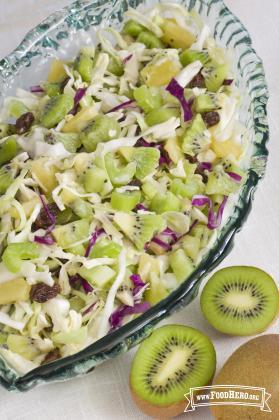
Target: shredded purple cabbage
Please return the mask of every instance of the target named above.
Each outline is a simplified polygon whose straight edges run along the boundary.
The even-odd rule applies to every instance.
[[[156,236],[151,239],[151,242],[155,243],[165,250],[168,251],[172,248],[170,244],[165,242]]]
[[[90,253],[92,248],[96,242],[99,236],[106,232],[104,230],[103,228],[99,228],[101,229],[96,229],[92,234],[85,252],[85,257],[88,257]]]
[[[228,171],[230,172],[226,172],[233,180],[239,183],[241,182],[242,178],[243,177],[238,174],[234,172]]]
[[[49,245],[53,245],[55,242],[51,235],[47,234],[43,236],[34,235],[34,242],[36,242],[40,244]]]
[[[133,56],[133,54],[131,54],[129,55],[123,59],[123,64],[126,64]]]
[[[135,103],[135,101],[133,100],[129,100],[125,102],[124,102],[121,104],[114,107],[108,111],[107,110],[106,114],[117,111],[121,109],[123,109],[131,107],[135,107],[135,105],[131,105]]]
[[[76,274],[72,276],[69,276],[69,281],[71,286],[74,287],[82,285],[83,288],[86,294],[90,293],[93,291],[93,287],[89,284],[90,283],[78,274]]]
[[[217,228],[220,226],[222,219],[224,209],[227,202],[228,198],[227,196],[224,196],[224,198],[218,209],[217,213],[214,213],[213,205],[212,200],[208,197],[204,195],[197,195],[193,197],[192,201],[192,205],[197,206],[201,206],[208,205],[209,207],[208,218],[208,222],[207,227],[212,230]]]
[[[125,316],[134,314],[138,314],[142,313],[146,311],[150,308],[150,304],[147,302],[143,302],[139,303],[136,303],[133,307],[131,306],[123,305],[116,309],[111,315],[109,319],[110,324],[113,330],[114,329],[120,327],[122,323],[122,320]]]
[[[74,98],[74,106],[70,112],[69,113],[69,114],[76,115],[76,114],[78,110],[78,106],[81,99],[82,99],[86,92],[87,88],[78,88],[76,92]]]
[[[44,91],[44,89],[39,85],[34,85],[36,86],[32,86],[29,88],[30,92],[35,93],[43,93]]]
[[[228,86],[229,86],[233,83],[233,79],[226,79],[223,81],[223,85]]]
[[[147,142],[144,138],[139,138],[141,139],[138,139],[135,145],[135,147],[153,147],[153,143],[151,143]]]
[[[168,236],[172,238],[172,240],[176,242],[178,239],[178,235],[175,233],[176,232],[168,227],[163,231],[162,230],[161,235]]]
[[[170,82],[166,88],[166,90],[179,100],[180,103],[183,110],[184,116],[184,121],[186,122],[191,120],[193,116],[191,108],[184,95],[184,91],[183,87],[179,84],[175,78],[173,78]]]
[[[148,209],[142,204],[140,203],[136,205],[135,209],[138,210],[143,210],[147,211]]]
[[[99,301],[95,302],[92,304],[86,309],[82,312],[82,316],[84,316],[91,312],[94,308],[98,302]]]
[[[212,171],[212,164],[209,162],[202,162],[200,163],[199,164],[199,169],[203,171],[205,170],[210,171]]]

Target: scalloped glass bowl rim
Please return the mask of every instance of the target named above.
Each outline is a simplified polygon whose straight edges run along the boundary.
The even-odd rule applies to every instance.
[[[233,235],[240,230],[251,208],[253,193],[258,183],[259,179],[263,177],[268,152],[265,145],[268,139],[268,126],[265,122],[265,131],[263,135],[263,140],[260,145],[260,152],[259,159],[262,159],[262,166],[260,175],[250,168],[247,180],[238,198],[237,205],[227,224],[222,230],[217,240],[197,268],[186,281],[166,298],[134,320],[94,343],[80,352],[70,356],[39,367],[20,377],[13,369],[6,365],[6,369],[14,374],[12,383],[0,374],[0,383],[8,389],[26,389],[40,382],[52,380],[52,372],[62,376],[62,370],[69,371],[69,377],[74,376],[70,374],[71,365],[84,363],[92,357],[101,361],[120,353],[134,344],[139,341],[150,332],[156,323],[182,306],[185,300],[191,300],[196,292],[202,277],[212,271],[227,254],[233,246]],[[6,64],[19,60],[18,56],[19,52],[22,59],[31,47],[43,37],[45,33],[38,34],[36,30],[39,26],[45,23],[53,24],[52,29],[56,26],[55,19],[60,12],[64,19],[71,12],[72,4],[51,15],[27,34],[17,48],[10,54],[0,61],[0,77],[2,68],[6,68]],[[245,34],[247,42],[247,49],[254,56],[255,66],[260,67],[262,87],[261,93],[262,101],[260,114],[266,118],[266,106],[268,94],[262,62],[252,47],[252,42],[247,31],[238,18],[234,16],[224,4],[222,0],[212,0],[207,3],[214,6],[219,5],[225,13],[231,16]],[[80,12],[87,7],[101,6],[104,2],[92,1],[83,1],[74,3],[79,8]],[[256,129],[258,120],[254,111],[253,120],[253,128]],[[260,96],[255,96],[251,103],[255,102]],[[198,0],[201,4],[204,0]]]

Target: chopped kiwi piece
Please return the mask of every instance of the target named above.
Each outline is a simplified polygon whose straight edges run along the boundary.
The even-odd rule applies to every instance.
[[[152,199],[158,192],[158,189],[155,184],[149,181],[147,181],[142,184],[142,190],[144,194],[148,199]]]
[[[111,267],[104,265],[100,266],[99,266],[89,269],[83,267],[79,269],[79,274],[92,285],[101,289],[106,288],[110,283],[114,277],[115,277],[116,273]]]
[[[76,133],[64,133],[56,131],[51,131],[45,135],[45,141],[50,144],[54,144],[58,142],[61,142],[66,150],[70,153],[76,153],[77,149],[81,148],[81,141],[79,135]]]
[[[145,178],[145,177],[156,169],[159,163],[160,153],[158,149],[154,148],[138,147],[140,148],[134,148],[134,152],[132,158],[135,163],[136,161],[136,171],[135,176],[140,180]]]
[[[87,193],[93,193],[91,192],[99,193],[103,190],[104,184],[107,178],[107,176],[106,172],[102,169],[96,166],[93,166],[87,170],[84,177],[84,186]]]
[[[92,249],[90,253],[90,258],[101,258],[105,257],[110,258],[117,258],[117,257],[121,251],[121,247],[118,243],[114,242],[109,239],[105,238],[102,238],[96,242]]]
[[[105,155],[105,164],[108,175],[113,185],[117,186],[126,185],[132,180],[136,171],[136,162],[131,162],[126,165],[123,165],[114,153],[110,152]]]
[[[61,94],[61,83],[53,83],[45,82],[42,87],[43,87],[44,90],[49,97],[57,96],[57,95]]]
[[[160,108],[158,109],[154,109],[147,113],[145,117],[146,122],[149,126],[153,126],[167,121],[171,118],[174,117],[179,117],[179,112],[181,112],[177,109],[164,108]]]
[[[66,94],[62,94],[53,97],[49,99],[43,108],[41,112],[40,120],[42,125],[47,128],[51,128],[56,126],[69,112],[73,108],[74,104],[74,100],[70,95]]]
[[[129,212],[134,209],[136,205],[140,202],[141,196],[141,192],[139,191],[129,191],[121,192],[113,191],[111,195],[111,205],[113,209],[122,211]]]
[[[8,124],[0,124],[0,139],[1,139],[9,135],[10,133],[10,125]]]
[[[85,51],[81,51],[77,58],[75,62],[75,69],[78,71],[82,78],[82,80],[89,83],[91,80],[91,75],[93,68],[93,57],[92,55]]]
[[[17,142],[15,137],[12,136],[8,138],[4,142],[0,144],[0,166],[1,166],[6,163],[13,159],[16,155],[18,151],[18,149]]]
[[[18,354],[28,360],[34,360],[40,353],[39,349],[35,347],[33,340],[29,337],[16,334],[9,334],[7,339],[7,343],[6,343],[10,351],[11,351]]]
[[[119,137],[121,129],[119,123],[113,118],[105,115],[101,115],[96,117],[95,121],[93,121],[90,125],[86,127],[81,135],[81,140],[87,152],[92,152],[96,149],[98,142],[105,142]]]
[[[73,211],[79,218],[83,219],[85,218],[89,220],[90,218],[91,220],[93,215],[92,212],[92,205],[88,202],[80,198],[77,198],[76,200],[71,203],[70,202],[70,206]]]
[[[205,84],[207,89],[212,92],[217,92],[222,85],[228,74],[228,65],[226,64],[215,64],[213,63],[212,65],[208,67],[204,67],[202,71],[202,74],[205,80]]]
[[[212,235],[212,230],[211,230],[206,226],[201,224],[197,224],[192,230],[191,233],[191,235],[199,239],[201,248],[203,248],[207,245],[211,235]]]
[[[82,220],[75,221],[62,226],[57,225],[52,233],[58,245],[59,246],[64,249],[71,247],[75,243],[87,238],[90,234],[89,223],[87,219],[80,219]]]
[[[209,195],[214,194],[228,195],[235,192],[239,189],[239,184],[232,179],[229,175],[225,173],[225,171],[221,169],[216,167],[214,171],[210,172],[208,176],[208,181],[207,181],[205,193]]]
[[[39,254],[39,248],[36,243],[28,242],[18,242],[16,243],[10,243],[5,249],[2,255],[2,260],[10,272],[16,273],[20,271],[23,260],[28,260],[38,258]]]
[[[109,63],[107,70],[113,74],[119,77],[123,75],[124,73],[123,63],[119,60],[116,58],[112,56],[110,56]]]
[[[71,208],[68,207],[64,210],[59,212],[56,217],[56,223],[59,225],[64,225],[69,223],[73,221],[74,221],[75,217]]]
[[[201,308],[204,315],[213,327],[226,334],[244,336],[257,334],[265,330],[277,315],[279,308],[279,295],[277,286],[273,279],[265,272],[255,267],[243,266],[234,266],[222,269],[215,273],[206,284],[201,295]]]
[[[124,33],[131,36],[135,38],[143,31],[147,29],[146,28],[137,22],[133,20],[129,20],[124,24],[123,31]]]
[[[173,193],[168,191],[164,194],[161,193],[157,193],[152,199],[150,206],[150,210],[160,214],[163,213],[170,211],[179,211],[180,209],[181,203],[179,199]]]
[[[135,245],[139,250],[143,249],[146,243],[150,241],[155,234],[162,231],[166,227],[166,223],[162,217],[158,215],[128,214],[124,212],[117,212],[114,217],[114,221],[119,228]]]
[[[5,193],[14,180],[14,172],[9,164],[2,166],[0,169],[0,195]]]
[[[141,31],[137,38],[137,42],[139,42],[143,44],[148,48],[150,49],[155,48],[164,48],[164,43],[156,36],[150,31],[146,30],[142,31]]]
[[[195,98],[194,104],[194,108],[197,113],[199,113],[208,112],[219,108],[220,104],[218,98],[219,97],[215,94],[210,93],[206,93],[200,95]]]
[[[173,272],[179,283],[185,280],[191,273],[194,269],[194,266],[191,259],[186,255],[183,249],[177,249],[177,250],[170,254],[169,259],[170,265]]]
[[[216,363],[216,354],[212,343],[209,338],[198,330],[182,325],[167,325],[157,329],[139,346],[132,363],[130,375],[130,383],[133,399],[148,416],[159,419],[168,417],[172,418],[179,414],[183,413],[185,406],[185,396],[189,391],[191,387],[201,387],[210,383],[215,371]]]
[[[179,196],[183,198],[187,198],[192,199],[193,195],[200,194],[204,191],[205,186],[202,182],[199,176],[188,176],[184,182],[181,179],[175,178],[172,182],[170,187],[170,191],[177,196]]]
[[[29,299],[29,295],[31,287],[30,286],[24,278],[19,277],[19,278],[9,281],[0,284],[0,305],[5,305],[10,304],[21,301],[25,301]]]
[[[173,48],[180,48],[184,49],[188,48],[195,42],[196,38],[189,30],[178,25],[175,20],[171,19],[164,19],[161,28],[163,30],[163,34],[162,41],[166,44]]]
[[[145,85],[143,85],[139,87],[134,89],[133,94],[134,98],[136,101],[138,106],[143,109],[143,110],[146,114],[154,109],[160,108],[162,104],[162,98],[158,89],[159,88],[150,88]]]
[[[194,118],[189,128],[187,128],[182,140],[182,150],[186,153],[191,155],[195,155],[207,148],[210,142],[209,138],[205,134],[206,129],[207,129],[205,124],[200,114],[197,114]]]
[[[200,242],[200,238],[189,235],[186,235],[182,243],[183,248],[187,256],[191,258],[194,262],[196,260],[199,254],[201,241]]]
[[[182,65],[185,67],[193,62],[197,61],[198,59],[203,65],[203,66],[208,64],[209,62],[210,64],[210,58],[208,52],[204,51],[200,51],[187,49],[181,53],[179,58]]]
[[[8,111],[10,116],[17,119],[18,118],[23,114],[29,112],[29,108],[22,102],[19,100],[12,99],[9,103],[9,109]]]
[[[169,293],[165,286],[162,283],[159,276],[152,272],[151,272],[149,280],[149,284],[150,284],[149,288],[145,291],[144,296],[145,300],[149,302],[152,306],[159,302],[163,299],[168,296]]]

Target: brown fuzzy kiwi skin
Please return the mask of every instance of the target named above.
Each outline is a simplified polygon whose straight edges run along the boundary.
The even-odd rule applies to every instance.
[[[145,400],[141,399],[134,391],[130,381],[130,390],[133,400],[140,410],[150,417],[155,419],[164,420],[171,419],[183,413],[187,405],[187,401],[185,397],[182,401],[177,402],[177,403],[166,406],[162,406],[154,405]],[[205,384],[205,386],[212,384],[211,380],[209,383]],[[214,376],[215,372],[214,372],[212,377]],[[184,394],[187,394],[186,390]]]
[[[261,411],[259,407],[247,406],[239,406],[233,405],[229,406],[211,406],[210,408],[213,415],[216,420],[279,420],[279,360],[278,356],[279,352],[279,334],[268,334],[259,336],[245,343],[236,350],[230,357],[214,380],[213,385],[241,385],[265,388],[267,393],[271,393],[271,397],[267,403],[272,411],[272,413]]]
[[[186,408],[187,402],[186,398],[181,401],[171,405],[165,406],[159,406],[151,404],[147,401],[140,398],[138,396],[133,390],[130,383],[130,389],[133,400],[140,410],[152,418],[161,420],[168,419],[175,417],[184,412],[185,408]]]

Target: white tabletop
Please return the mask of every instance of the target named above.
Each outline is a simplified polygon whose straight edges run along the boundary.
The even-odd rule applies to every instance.
[[[279,93],[279,0],[226,0],[226,3],[248,28],[257,51],[264,61],[270,93],[269,116],[271,140],[269,144],[270,155],[267,173],[257,192],[252,211],[241,233],[237,235],[234,249],[221,266],[238,265],[256,265],[279,279],[279,219],[278,215],[279,203],[279,166],[278,162],[279,150],[279,128],[278,115]],[[85,377],[66,382],[41,386],[25,394],[8,393],[5,389],[0,389],[0,420],[51,420],[148,419],[135,406],[130,398],[128,382],[130,365],[134,350],[118,358],[107,362]],[[56,9],[71,3],[71,0],[0,0],[0,58],[10,52],[18,43],[27,31]],[[199,329],[208,335],[213,340],[217,353],[217,369],[219,369],[234,350],[248,339],[229,337],[220,334],[210,327],[204,319],[199,308],[198,297],[193,303],[170,318],[165,322],[172,323],[182,323]],[[212,419],[208,409],[204,408],[183,417],[188,420],[200,419],[205,420]],[[270,328],[268,332],[279,332],[278,323]]]

